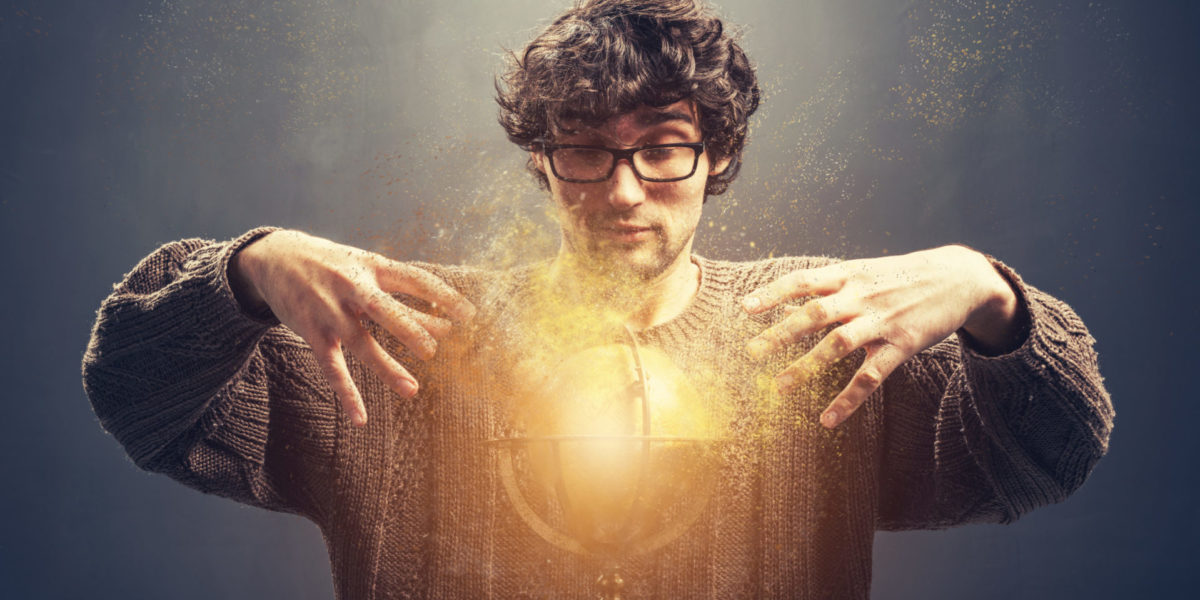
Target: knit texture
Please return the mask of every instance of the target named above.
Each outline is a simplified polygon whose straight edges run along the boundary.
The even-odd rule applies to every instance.
[[[347,360],[371,415],[366,428],[354,428],[341,415],[306,343],[269,315],[245,315],[229,288],[226,271],[231,254],[272,229],[263,227],[224,244],[193,239],[166,244],[137,265],[102,304],[83,363],[84,385],[102,424],[140,467],[168,475],[192,487],[264,508],[301,514],[318,524],[327,542],[338,598],[593,598],[602,564],[551,546],[530,529],[512,507],[499,480],[496,453],[483,441],[510,435],[513,359],[536,342],[536,331],[519,330],[537,306],[526,297],[536,266],[501,272],[421,264],[465,294],[481,309],[473,325],[450,335],[430,362],[420,362],[382,332],[375,332],[423,385],[415,399],[401,399],[351,355]],[[842,361],[812,384],[782,398],[763,383],[820,339],[813,335],[773,361],[754,362],[744,353],[744,342],[781,317],[778,310],[750,317],[738,307],[742,295],[792,270],[829,264],[830,258],[802,257],[735,263],[693,258],[701,270],[701,288],[689,307],[675,319],[637,334],[640,345],[662,351],[683,371],[721,417],[727,442],[711,497],[699,519],[680,538],[655,552],[628,559],[622,569],[629,598],[867,598],[870,590],[872,538],[877,529],[941,528],[969,522],[1009,522],[1038,506],[1062,500],[1080,485],[1106,450],[1114,413],[1100,376],[1091,336],[1070,307],[1029,285],[1000,262],[993,263],[1011,283],[1031,315],[1029,332],[1020,347],[1002,356],[982,356],[956,335],[919,354],[899,368],[851,419],[832,432],[818,425],[819,414],[856,369],[861,352]],[[554,517],[551,503],[533,492],[530,502]]]

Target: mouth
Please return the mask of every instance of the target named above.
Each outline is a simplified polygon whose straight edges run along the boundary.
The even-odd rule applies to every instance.
[[[633,224],[617,223],[613,223],[597,228],[602,237],[609,240],[622,243],[631,243],[643,241],[652,238],[656,233],[655,227]]]

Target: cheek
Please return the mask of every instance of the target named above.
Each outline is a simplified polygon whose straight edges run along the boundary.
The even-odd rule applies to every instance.
[[[572,189],[571,185],[551,180],[550,189],[551,200],[561,222],[566,224],[581,220],[585,214],[586,203],[594,192],[590,193],[586,190],[580,190]]]
[[[702,212],[702,201],[692,196],[685,198],[679,198],[673,203],[669,210],[664,211],[661,218],[669,232],[669,237],[677,241],[682,241],[694,233],[699,223]]]
[[[699,203],[690,203],[685,211],[681,216],[680,228],[684,229],[688,232],[693,232],[698,226],[702,213],[702,205]]]
[[[682,219],[693,225],[699,221],[702,212],[704,197],[704,190],[707,178],[699,177],[694,180],[689,180],[687,188],[678,200],[680,209],[679,213]]]
[[[702,218],[703,206],[702,188],[699,195],[692,196],[681,205],[676,213],[674,228],[676,233],[676,237],[683,238],[691,237],[696,231]]]

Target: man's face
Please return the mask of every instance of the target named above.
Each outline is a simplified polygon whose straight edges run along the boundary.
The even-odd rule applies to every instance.
[[[588,264],[609,272],[634,276],[645,281],[656,279],[671,269],[688,261],[693,237],[701,215],[706,180],[710,173],[719,173],[730,161],[724,160],[712,165],[707,151],[700,155],[695,173],[689,178],[673,182],[647,182],[638,178],[627,160],[619,160],[610,179],[594,183],[573,183],[560,180],[554,175],[544,154],[533,153],[535,165],[547,175],[562,229],[563,249]],[[622,149],[657,144],[700,142],[701,136],[694,104],[688,99],[660,108],[643,106],[631,112],[614,116],[597,128],[566,122],[568,131],[557,136],[552,143],[591,145]]]

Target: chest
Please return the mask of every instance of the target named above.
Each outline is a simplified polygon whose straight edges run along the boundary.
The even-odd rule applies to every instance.
[[[711,598],[793,596],[794,590],[824,590],[847,578],[853,564],[869,564],[870,538],[873,532],[871,437],[852,427],[829,433],[816,420],[823,405],[822,391],[779,398],[768,383],[771,366],[731,358],[740,332],[723,330],[685,347],[658,346],[686,375],[720,424],[721,443],[715,474],[700,488],[686,489],[663,514],[669,519],[690,511],[654,550],[620,558],[627,597]],[[417,595],[439,598],[594,598],[597,578],[612,566],[602,555],[569,547],[572,531],[555,490],[538,483],[527,455],[500,451],[487,441],[513,435],[512,394],[519,389],[504,373],[507,362],[480,352],[446,363],[424,407],[408,417],[420,420],[419,434],[399,439],[394,455],[422,464],[422,469],[398,468],[407,475],[395,478],[382,555],[395,558],[383,570],[386,587],[424,590]],[[531,524],[530,512],[538,517],[542,525]]]

